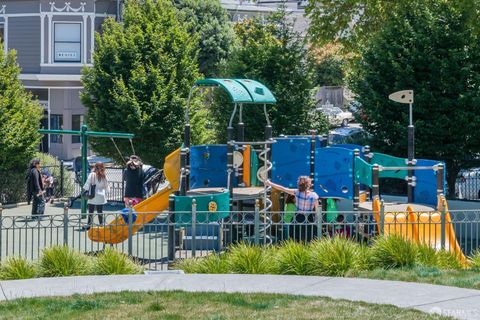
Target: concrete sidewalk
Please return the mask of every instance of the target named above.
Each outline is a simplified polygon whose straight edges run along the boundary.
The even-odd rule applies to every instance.
[[[339,278],[304,276],[250,275],[237,275],[233,274],[221,275],[179,274],[166,273],[150,275],[99,276],[53,278],[44,278],[27,280],[1,281],[4,293],[0,292],[0,300],[12,299],[24,297],[57,296],[66,296],[76,294],[88,294],[101,292],[138,291],[155,291],[178,290],[194,292],[209,291],[213,292],[272,293],[327,297],[372,303],[389,304],[404,308],[412,308],[431,313],[436,313],[460,319],[480,319],[480,290],[476,290],[426,284],[391,281],[350,278]]]

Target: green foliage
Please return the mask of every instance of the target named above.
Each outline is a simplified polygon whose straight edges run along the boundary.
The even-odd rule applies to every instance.
[[[126,255],[112,248],[106,248],[103,252],[98,255],[93,261],[93,274],[106,275],[133,274],[137,274],[142,273],[142,269],[140,265],[137,264]]]
[[[417,252],[417,256],[416,263],[421,266],[428,267],[438,267],[438,262],[437,251],[433,248],[427,244],[417,244],[416,247]]]
[[[102,131],[129,132],[135,134],[136,153],[146,162],[159,166],[167,154],[180,146],[185,107],[190,88],[199,76],[197,62],[197,40],[188,33],[186,25],[182,22],[174,5],[168,0],[131,0],[125,3],[122,23],[118,23],[111,19],[105,19],[102,35],[97,34],[93,68],[84,69],[82,80],[84,85],[84,90],[81,97],[83,103],[88,109],[87,122],[91,130]],[[92,139],[91,146],[97,153],[118,159],[119,155],[112,144],[108,139]],[[117,141],[122,150],[130,150],[129,141]]]
[[[437,252],[437,266],[442,269],[455,270],[461,269],[464,268],[464,267],[459,257],[458,252],[457,254],[445,250],[441,250]]]
[[[469,257],[470,261],[470,267],[475,270],[480,270],[480,250],[475,250],[472,255]]]
[[[39,159],[42,167],[47,168],[54,178],[55,184],[56,185],[55,189],[55,197],[60,197],[61,193],[60,186],[61,177],[60,168],[60,161],[55,157],[49,154],[37,152],[35,158]],[[64,167],[63,187],[64,185],[64,196],[68,197],[69,196],[73,196],[75,191],[74,181],[71,177],[69,172]]]
[[[359,245],[352,241],[343,237],[337,237],[333,238],[326,238],[316,241],[312,244],[311,257],[311,274],[315,275],[336,276],[344,276],[348,271],[353,270],[358,268],[359,257],[361,253]]]
[[[271,261],[273,253],[271,249],[268,251],[260,247],[246,243],[241,243],[233,246],[230,249],[228,261],[230,270],[234,273],[247,274],[267,274],[271,272],[273,267]]]
[[[266,22],[256,19],[242,21],[235,26],[238,43],[223,68],[223,76],[230,78],[250,78],[261,82],[269,88],[277,99],[277,105],[267,107],[273,129],[274,136],[281,134],[307,134],[308,130],[314,128],[324,133],[328,126],[324,117],[319,113],[314,111],[312,92],[313,87],[312,76],[307,59],[307,51],[303,37],[293,30],[293,25],[284,9],[280,9],[277,13],[269,16]],[[263,140],[266,122],[262,106],[256,105],[244,105],[245,138],[249,141]],[[217,136],[220,141],[225,142],[227,124],[233,108],[231,103],[224,93],[215,94],[215,102],[211,107],[212,118],[216,119]],[[233,122],[238,123],[238,116]]]
[[[37,274],[37,270],[36,266],[32,263],[23,258],[19,257],[10,257],[1,263],[0,268],[0,280],[8,280],[27,279],[34,278]]]
[[[186,273],[199,273],[222,274],[229,273],[230,269],[228,258],[227,254],[212,254],[205,257],[200,258],[182,259],[175,263],[175,269],[183,270]]]
[[[91,267],[88,257],[66,246],[55,246],[43,250],[39,265],[41,276],[48,277],[53,277],[68,276],[88,274]]]
[[[380,237],[375,240],[373,245],[371,248],[371,256],[372,262],[375,266],[387,269],[392,268],[413,267],[415,264],[417,256],[417,247],[411,242],[398,235],[390,235],[387,237]]]
[[[456,176],[461,167],[468,164],[462,159],[473,159],[480,151],[480,136],[476,132],[480,124],[480,50],[478,38],[468,21],[469,16],[448,2],[440,0],[427,1],[395,2],[398,7],[394,12],[389,12],[389,19],[382,25],[382,29],[370,37],[364,45],[359,46],[360,58],[350,76],[350,87],[361,104],[364,116],[360,120],[366,131],[372,134],[371,146],[378,151],[405,157],[407,153],[407,143],[408,107],[388,100],[388,95],[394,91],[413,88],[415,95],[413,114],[415,125],[415,147],[416,157],[445,160],[449,190],[453,195]]]
[[[41,137],[38,132],[42,115],[41,110],[37,102],[32,100],[31,94],[26,91],[19,79],[20,69],[16,60],[16,51],[10,50],[6,55],[0,42],[0,202],[9,203],[21,201],[25,193],[25,182],[26,169],[38,146]]]
[[[233,45],[235,38],[232,24],[229,19],[227,11],[221,5],[219,0],[175,0],[176,7],[180,10],[184,17],[185,22],[188,23],[188,29],[191,34],[196,34],[199,38],[199,50],[198,59],[200,71],[207,77],[213,77],[217,75],[220,62],[228,57]]]
[[[310,54],[313,66],[313,80],[315,86],[340,86],[344,85],[345,77],[345,70],[347,66],[347,59],[341,52],[341,46],[334,44],[328,44],[320,48],[314,47],[310,49]]]
[[[307,275],[310,273],[310,251],[308,246],[302,242],[286,241],[281,245],[276,253],[275,258],[277,272],[280,274]]]

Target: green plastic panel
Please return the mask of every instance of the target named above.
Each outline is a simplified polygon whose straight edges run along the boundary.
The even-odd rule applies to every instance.
[[[191,214],[192,206],[192,200],[195,199],[197,206],[197,223],[216,222],[223,218],[228,217],[230,213],[229,208],[230,208],[229,203],[230,198],[228,189],[223,192],[206,195],[182,196],[175,196],[175,222],[178,224],[190,224],[192,220]],[[212,207],[216,207],[214,211],[211,211]]]
[[[405,159],[392,156],[380,153],[373,153],[373,157],[371,160],[370,164],[377,164],[384,167],[405,167],[406,165]],[[380,171],[379,177],[383,178],[389,178],[404,179],[408,174],[407,170],[399,170],[395,171]]]
[[[327,208],[326,218],[326,222],[331,223],[336,223],[338,215],[338,211],[337,204],[336,200],[331,198],[327,198],[326,200]]]
[[[258,157],[255,151],[251,147],[250,158],[251,167],[250,170],[250,185],[253,187],[258,185],[259,183],[257,177],[258,168],[259,164]]]
[[[201,86],[219,86],[223,88],[229,95],[233,103],[252,103],[253,100],[248,91],[243,85],[233,79],[212,79],[209,78],[205,79],[196,81],[196,85]]]
[[[243,85],[247,90],[252,98],[253,103],[266,104],[276,104],[276,99],[268,88],[259,82],[254,80],[246,79],[234,79]]]
[[[355,164],[354,162],[355,170],[355,183],[358,183],[363,184],[369,187],[372,187],[372,168],[373,166],[369,164],[365,161],[359,157],[355,157]]]
[[[233,103],[260,104],[275,104],[277,101],[269,89],[258,81],[247,79],[218,79],[208,78],[196,81],[196,86],[220,86],[228,93]]]

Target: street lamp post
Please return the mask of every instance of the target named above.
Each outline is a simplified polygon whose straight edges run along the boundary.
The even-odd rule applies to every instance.
[[[389,99],[396,102],[404,104],[409,104],[409,114],[408,137],[408,158],[407,165],[410,167],[415,165],[416,163],[414,151],[414,135],[413,112],[413,108],[414,94],[413,90],[402,90],[389,95]],[[414,201],[414,196],[413,189],[415,185],[414,170],[408,170],[408,175],[407,179],[408,185],[407,198],[408,196],[408,202],[411,203]]]

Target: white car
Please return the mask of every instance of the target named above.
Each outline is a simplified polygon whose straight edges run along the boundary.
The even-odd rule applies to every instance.
[[[472,200],[478,200],[480,197],[480,168],[472,168],[470,169],[461,170],[458,175],[456,180],[455,187],[456,195],[458,199]]]
[[[330,124],[334,126],[340,126],[344,127],[348,126],[348,123],[354,120],[354,117],[352,113],[347,111],[344,111],[337,107],[332,107],[330,108],[317,108],[317,110],[322,112],[327,118]]]

